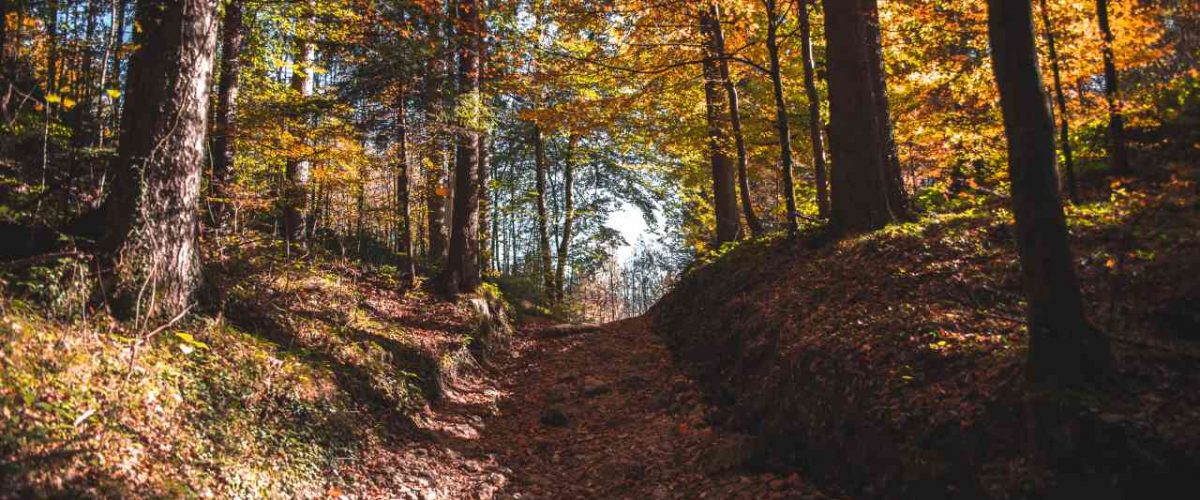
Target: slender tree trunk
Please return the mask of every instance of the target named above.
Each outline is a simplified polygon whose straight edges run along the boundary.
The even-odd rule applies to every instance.
[[[479,202],[478,232],[475,253],[478,258],[478,265],[481,275],[488,275],[491,271],[490,259],[492,254],[489,242],[490,236],[491,199],[489,189],[490,168],[489,135],[485,127],[477,135],[478,198]],[[485,83],[485,77],[487,73],[488,55],[487,39],[480,33],[477,43],[478,49],[478,88],[479,96],[482,105],[487,106]]]
[[[824,142],[822,133],[823,127],[820,100],[815,81],[814,59],[808,8],[809,0],[799,0],[799,9],[798,13],[801,39],[801,52],[804,71],[804,84],[809,110],[809,133],[813,151],[813,159],[817,197],[817,204],[819,216],[826,220],[830,215],[827,165]]]
[[[244,34],[243,23],[242,0],[231,0],[226,5],[222,34],[220,67],[215,126],[213,132],[212,161],[213,174],[212,183],[212,194],[214,198],[212,220],[217,227],[224,227],[231,210],[230,189],[233,178],[233,168],[236,156],[237,126],[237,102],[240,87],[239,82],[242,64],[242,55]]]
[[[1110,377],[1113,363],[1107,338],[1087,321],[1069,244],[1055,167],[1054,127],[1037,62],[1030,0],[989,0],[989,31],[995,75],[1000,92],[1008,149],[1013,208],[1017,227],[1017,240],[1028,306],[1027,318],[1030,335],[1029,375],[1036,388],[1051,390],[1078,387]]]
[[[723,91],[719,61],[721,57],[717,49],[715,34],[718,29],[713,26],[718,22],[713,16],[710,8],[706,6],[699,9],[700,31],[705,49],[705,56],[703,67],[708,129],[708,137],[712,175],[717,246],[727,242],[739,240],[742,236],[738,207],[735,166],[727,151],[730,141],[730,118],[727,96],[722,96]]]
[[[779,24],[783,21],[783,13],[777,12],[775,0],[764,0],[768,21],[767,45],[770,62],[769,70],[773,88],[773,94],[776,111],[776,123],[777,135],[780,146],[780,163],[783,174],[784,186],[784,196],[787,210],[786,223],[789,234],[795,236],[798,232],[797,216],[798,212],[795,193],[792,158],[790,127],[784,94],[780,66],[777,39],[777,32]]]
[[[535,177],[536,203],[538,230],[538,247],[541,260],[541,271],[546,297],[553,302],[556,288],[553,271],[549,227],[549,215],[547,207],[547,171],[548,167],[545,152],[545,145],[540,126],[535,123],[533,129],[533,141],[535,160]]]
[[[446,202],[450,189],[447,173],[449,169],[450,146],[444,130],[440,130],[435,133],[439,158],[432,161],[434,168],[428,174],[426,185],[426,210],[429,241],[427,259],[431,266],[441,266],[446,262],[448,237],[446,232],[447,208]],[[449,114],[453,103],[451,67],[454,55],[449,42],[452,36],[452,13],[447,13],[440,22],[438,28],[438,57],[434,58],[430,78],[426,78],[427,110],[427,118],[429,122],[444,125],[445,116]]]
[[[101,246],[112,260],[113,284],[105,287],[117,315],[148,320],[173,316],[187,309],[200,278],[198,243],[198,212],[209,92],[217,27],[217,0],[144,0],[138,4],[138,51],[132,56],[126,93],[129,100],[123,120],[113,188],[107,206],[107,222]]]
[[[307,187],[310,171],[310,161],[302,158],[289,158],[285,165],[285,185],[283,205],[283,227],[285,240],[289,246],[303,242],[307,236],[305,224]],[[315,46],[303,37],[297,36],[294,67],[291,79],[291,89],[303,101],[310,97],[314,92],[313,67],[315,56]],[[305,112],[299,122],[299,126],[306,129],[309,125]],[[306,130],[292,131],[297,137],[306,137]]]
[[[111,86],[115,89],[121,88],[122,74],[121,63],[123,59],[124,42],[125,38],[128,0],[117,0],[118,4],[115,17],[116,27],[116,32],[111,64],[111,79],[115,83]],[[119,128],[119,122],[123,114],[122,109],[124,101],[124,94],[110,100],[110,115],[111,123],[109,128],[114,130]]]
[[[722,27],[720,23],[721,14],[717,2],[710,3],[711,29],[710,38],[713,50],[717,57],[720,76],[728,101],[730,122],[737,156],[737,169],[741,205],[749,229],[752,235],[756,237],[763,233],[763,227],[754,210],[751,199],[748,177],[748,158],[740,115],[740,101],[737,88],[732,79],[730,73]]]
[[[415,253],[413,247],[410,201],[411,168],[408,159],[407,143],[408,137],[407,112],[407,96],[402,87],[397,100],[396,120],[397,146],[396,198],[395,202],[397,213],[398,225],[397,251],[401,259],[401,264],[407,284],[411,287],[416,285]]]
[[[11,97],[13,72],[10,66],[8,45],[9,47],[9,34],[7,30],[7,16],[10,11],[9,0],[0,0],[0,76],[4,76],[4,87],[0,96],[0,120],[7,121],[9,117],[9,104]]]
[[[478,262],[479,187],[478,144],[480,135],[477,131],[469,129],[465,123],[458,142],[455,166],[455,177],[454,202],[448,254],[448,263],[443,282],[449,295],[463,292],[470,293],[475,291],[482,282]],[[458,0],[459,20],[467,27],[465,40],[460,40],[458,77],[461,92],[478,92],[480,88],[479,56],[481,23],[476,0]]]
[[[58,0],[47,0],[48,15],[47,22],[47,32],[48,42],[46,66],[46,79],[47,83],[46,94],[58,94],[59,81],[58,80],[59,39],[58,26]],[[45,107],[49,110],[50,106]]]
[[[559,243],[554,283],[555,283],[554,300],[561,305],[565,298],[565,270],[567,265],[571,241],[573,237],[573,229],[575,216],[574,199],[574,150],[579,139],[577,135],[571,134],[564,160],[564,209],[562,234]]]
[[[1054,88],[1060,126],[1059,141],[1062,151],[1064,163],[1063,171],[1066,175],[1067,190],[1071,204],[1078,204],[1080,200],[1078,185],[1075,174],[1073,155],[1070,140],[1070,128],[1066,101],[1062,84],[1054,30],[1047,2],[1046,0],[1040,0],[1041,17],[1051,65]]]
[[[830,144],[834,162],[831,178],[831,223],[836,232],[860,232],[878,229],[903,217],[903,194],[893,179],[887,153],[889,121],[883,119],[880,112],[880,99],[875,95],[878,90],[878,60],[873,54],[878,40],[877,25],[871,22],[873,2],[867,0],[824,0],[829,74],[830,124]]]
[[[1124,134],[1124,122],[1117,70],[1115,65],[1114,44],[1114,37],[1109,23],[1108,10],[1108,0],[1096,0],[1096,6],[1099,26],[1103,40],[1102,49],[1105,83],[1105,95],[1109,113],[1110,167],[1113,173],[1120,175],[1129,175],[1132,171],[1128,157],[1128,152]]]
[[[886,69],[883,57],[882,37],[878,9],[878,0],[863,0],[866,11],[867,34],[869,38],[868,67],[870,71],[879,130],[883,143],[885,181],[889,193],[888,202],[896,218],[907,218],[910,212],[890,113],[886,79]]]

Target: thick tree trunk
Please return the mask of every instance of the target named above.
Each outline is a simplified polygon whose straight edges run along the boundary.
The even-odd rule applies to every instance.
[[[769,70],[773,88],[773,94],[776,111],[776,127],[778,140],[780,144],[780,163],[783,175],[786,210],[786,223],[789,234],[795,236],[798,232],[797,216],[798,212],[795,194],[795,188],[792,158],[790,127],[781,77],[777,36],[778,26],[783,22],[783,14],[777,11],[775,0],[764,0],[768,21],[767,45],[770,62]]]
[[[145,0],[138,3],[138,51],[132,55],[126,92],[128,103],[122,122],[122,135],[115,168],[115,180],[107,206],[107,223],[102,245],[112,260],[113,281],[105,290],[117,315],[145,320],[172,316],[187,309],[200,278],[198,243],[198,215],[207,108],[217,29],[217,0]]]
[[[889,121],[882,119],[877,91],[878,60],[872,54],[879,37],[872,33],[879,27],[871,22],[872,11],[869,0],[824,0],[829,75],[830,123],[830,145],[834,163],[831,178],[831,224],[836,232],[862,232],[880,228],[903,217],[903,194],[892,179],[887,150]]]
[[[703,68],[708,128],[708,138],[712,176],[716,225],[716,246],[740,239],[742,235],[738,206],[735,167],[727,151],[730,144],[730,118],[727,96],[723,96],[723,89],[719,64],[721,56],[716,49],[715,34],[719,28],[713,26],[718,22],[712,15],[712,11],[708,6],[699,8],[700,31],[705,49]]]
[[[443,281],[447,294],[468,293],[474,292],[482,282],[478,263],[479,203],[478,172],[479,132],[463,127],[458,143],[455,166],[453,208],[447,264]],[[466,39],[460,41],[458,78],[461,92],[478,92],[480,88],[479,56],[481,24],[476,0],[458,0],[459,18],[466,28]]]
[[[283,195],[283,225],[284,237],[289,247],[306,239],[306,226],[305,222],[307,186],[310,174],[310,161],[302,158],[288,158],[285,165],[285,187]],[[293,62],[295,67],[291,77],[291,88],[302,101],[313,95],[314,90],[313,65],[315,58],[315,45],[299,36],[296,42],[296,51]],[[307,135],[305,130],[297,130],[292,133],[300,138]],[[306,128],[309,124],[302,114],[299,127]]]
[[[709,38],[713,52],[716,56],[722,84],[728,100],[730,125],[736,151],[738,180],[741,206],[749,229],[752,235],[756,237],[763,233],[763,227],[754,210],[750,193],[748,175],[748,158],[740,114],[740,100],[736,85],[731,78],[722,27],[720,23],[721,15],[718,3],[710,3],[711,31]]]
[[[1054,127],[1037,62],[1030,0],[989,0],[989,34],[996,80],[999,88],[1008,148],[1013,207],[1017,229],[1017,241],[1028,305],[1027,318],[1030,335],[1029,375],[1036,388],[1051,390],[1082,386],[1111,376],[1113,363],[1107,338],[1087,321],[1069,244],[1055,167]]]
[[[579,139],[576,135],[572,134],[568,140],[568,145],[564,160],[564,203],[563,226],[557,256],[557,265],[555,271],[555,279],[554,300],[558,303],[562,303],[565,298],[565,270],[567,266],[571,241],[573,237],[573,231],[575,215],[574,200],[574,150]]]
[[[222,34],[220,68],[215,124],[213,132],[212,161],[213,174],[212,179],[212,222],[218,227],[224,226],[231,212],[230,189],[233,178],[232,171],[236,156],[237,124],[237,101],[239,94],[239,82],[242,64],[242,51],[244,38],[242,0],[231,0],[226,5]]]
[[[535,177],[536,203],[538,230],[538,246],[541,262],[541,269],[544,290],[548,299],[553,300],[556,289],[552,263],[549,225],[550,225],[547,204],[548,189],[547,184],[547,172],[548,166],[545,151],[545,143],[540,126],[535,123],[532,136],[535,160]]]
[[[1103,40],[1102,49],[1105,83],[1105,95],[1109,113],[1110,167],[1112,172],[1118,175],[1129,175],[1132,171],[1128,157],[1128,152],[1124,134],[1124,123],[1117,70],[1115,65],[1114,44],[1114,36],[1110,26],[1108,12],[1108,0],[1097,0],[1096,5],[1098,21]]]
[[[1056,104],[1058,108],[1058,115],[1060,126],[1059,141],[1062,151],[1064,163],[1063,171],[1066,175],[1067,190],[1071,203],[1078,204],[1080,200],[1078,185],[1075,174],[1073,155],[1070,140],[1070,128],[1067,110],[1067,106],[1062,84],[1054,29],[1046,0],[1040,0],[1041,17],[1051,65]]]
[[[814,59],[808,8],[809,0],[799,0],[799,20],[801,40],[801,52],[804,71],[804,83],[809,112],[809,133],[813,151],[813,159],[817,198],[818,215],[825,220],[830,216],[830,205],[828,185],[828,170],[825,152],[825,147],[822,133],[823,127],[820,100],[815,81]]]

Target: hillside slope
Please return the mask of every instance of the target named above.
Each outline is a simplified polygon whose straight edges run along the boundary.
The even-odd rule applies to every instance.
[[[691,272],[650,314],[656,328],[719,408],[714,421],[759,436],[773,460],[802,463],[816,480],[852,495],[1010,496],[1018,492],[1119,491],[1157,487],[1166,492],[1174,480],[1193,482],[1200,450],[1200,405],[1196,305],[1200,300],[1200,193],[1195,170],[1179,167],[1157,182],[1114,186],[1113,199],[1068,210],[1091,317],[1114,337],[1121,373],[1120,395],[1094,404],[1080,433],[1094,448],[1083,450],[1088,460],[1051,467],[1031,461],[1022,372],[1027,337],[1022,323],[1023,303],[1009,212],[994,204],[837,242],[824,242],[818,235],[746,244]]]

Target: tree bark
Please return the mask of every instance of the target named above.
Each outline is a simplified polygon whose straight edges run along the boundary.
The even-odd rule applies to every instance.
[[[293,157],[286,160],[285,169],[285,187],[283,195],[283,223],[284,237],[289,247],[295,244],[304,242],[306,238],[306,226],[305,222],[307,186],[310,174],[310,162],[306,159]],[[293,61],[294,67],[291,79],[291,89],[302,102],[311,96],[314,90],[313,73],[313,66],[315,58],[315,46],[304,38],[309,34],[297,35],[295,53]],[[309,126],[305,113],[301,113],[299,127],[304,128]],[[305,130],[294,130],[293,135],[303,138],[306,134]]]
[[[1132,171],[1128,157],[1128,152],[1124,134],[1124,121],[1121,104],[1117,69],[1115,65],[1114,44],[1114,37],[1109,23],[1108,8],[1108,0],[1096,0],[1096,6],[1099,26],[1102,36],[1102,49],[1105,83],[1105,95],[1109,113],[1110,167],[1113,173],[1119,175],[1129,175]]]
[[[877,25],[871,22],[873,1],[865,0],[824,0],[829,76],[830,123],[830,145],[834,163],[831,178],[831,225],[836,232],[860,232],[878,229],[903,217],[903,194],[892,180],[887,151],[889,122],[880,113],[877,76],[877,58],[872,55],[878,42]]]
[[[479,133],[466,124],[462,125],[457,147],[454,178],[453,209],[447,264],[443,281],[447,294],[473,293],[482,282],[478,262],[478,214],[479,204],[478,173]],[[460,41],[458,78],[461,92],[478,92],[480,88],[479,55],[481,24],[476,0],[458,0],[459,19],[467,29]]]
[[[112,262],[112,285],[105,287],[116,315],[147,320],[174,316],[190,307],[191,296],[200,279],[198,243],[198,209],[206,127],[206,114],[215,48],[217,0],[145,0],[137,4],[139,50],[132,55],[126,91],[128,102],[122,123],[113,188],[106,208],[107,224],[101,244]]]
[[[240,87],[239,82],[242,65],[242,54],[244,38],[242,0],[230,0],[226,5],[222,34],[220,68],[216,113],[216,121],[213,132],[212,161],[213,176],[212,183],[213,206],[212,221],[218,227],[224,227],[231,212],[230,189],[233,178],[233,168],[236,156],[237,126],[237,102]]]
[[[780,163],[783,175],[786,210],[786,223],[789,235],[795,236],[798,232],[797,214],[798,210],[796,202],[791,143],[790,127],[781,77],[777,36],[778,26],[783,20],[784,15],[776,10],[776,0],[764,0],[768,21],[767,45],[770,62],[769,70],[773,88],[773,94],[776,111],[776,127],[778,140],[780,144]],[[811,63],[811,59],[806,58],[806,63]],[[806,65],[806,71],[810,70],[811,66]]]
[[[822,133],[823,127],[820,100],[815,81],[814,59],[808,8],[809,0],[799,0],[799,23],[801,39],[801,52],[804,71],[804,86],[809,109],[809,133],[813,151],[813,159],[817,198],[818,215],[823,219],[829,218],[830,207],[828,183],[828,170],[825,152],[825,147]]]
[[[899,218],[907,218],[910,211],[903,181],[903,176],[895,139],[889,104],[886,79],[887,75],[883,57],[882,37],[878,9],[878,0],[864,0],[866,10],[867,34],[870,38],[868,55],[870,59],[868,65],[871,75],[878,124],[883,143],[885,178],[889,194],[888,201],[894,214]]]
[[[574,150],[579,139],[577,135],[571,134],[568,140],[568,145],[564,160],[564,204],[563,227],[557,255],[557,264],[554,281],[555,285],[554,294],[555,303],[563,303],[565,296],[565,271],[568,261],[570,246],[573,235],[573,229],[575,216],[574,199]]]
[[[1060,126],[1059,141],[1062,151],[1064,163],[1063,171],[1066,175],[1067,193],[1072,204],[1078,204],[1080,200],[1078,185],[1075,174],[1073,155],[1070,140],[1070,128],[1065,97],[1062,84],[1054,30],[1046,0],[1040,0],[1041,17],[1051,65],[1054,88]]]
[[[407,143],[408,137],[407,112],[407,96],[402,86],[397,100],[396,119],[397,145],[396,204],[398,223],[397,251],[400,256],[404,277],[409,287],[415,286],[416,282],[415,254],[413,247],[410,201],[411,168],[408,159]]]
[[[740,114],[740,100],[737,88],[731,77],[721,22],[721,12],[717,2],[710,3],[711,31],[709,38],[712,44],[712,51],[716,55],[721,82],[728,100],[730,125],[736,151],[738,182],[742,210],[751,234],[756,237],[763,233],[763,227],[754,210],[751,198],[748,177],[748,158]]]
[[[1107,338],[1090,324],[1086,317],[1068,238],[1055,167],[1054,126],[1037,62],[1030,0],[989,0],[989,36],[1008,145],[1008,159],[1018,246],[1027,301],[1027,320],[1030,336],[1028,373],[1035,388],[1052,390],[1082,386],[1111,376],[1113,360]]]
[[[547,185],[547,164],[544,139],[540,126],[535,123],[533,129],[533,141],[535,161],[535,177],[536,203],[538,230],[538,246],[541,262],[541,271],[545,293],[548,299],[553,300],[556,288],[556,284],[553,272],[549,225],[549,215],[547,207],[548,190]]]
[[[128,0],[117,0],[118,6],[115,16],[115,21],[117,25],[111,64],[111,77],[114,83],[113,88],[120,88],[121,76],[121,63],[123,59],[122,49],[124,48],[124,43],[126,27]],[[124,95],[120,95],[111,100],[110,116],[112,120],[111,129],[119,129],[119,122],[123,114],[122,109],[124,101]]]
[[[719,66],[720,55],[716,47],[715,34],[717,30],[713,25],[717,22],[708,6],[699,8],[700,31],[705,49],[703,69],[708,127],[708,138],[712,176],[716,225],[716,246],[740,239],[742,235],[738,206],[735,167],[727,151],[730,141],[730,116],[728,108],[728,99],[722,97],[723,88]]]

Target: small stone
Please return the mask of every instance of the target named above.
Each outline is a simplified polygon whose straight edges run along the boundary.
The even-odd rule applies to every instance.
[[[541,424],[554,427],[565,427],[569,422],[568,418],[562,410],[557,408],[547,408],[542,412],[539,420]]]

